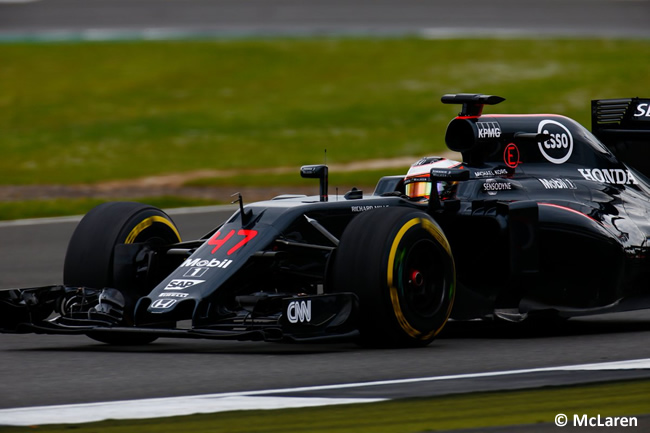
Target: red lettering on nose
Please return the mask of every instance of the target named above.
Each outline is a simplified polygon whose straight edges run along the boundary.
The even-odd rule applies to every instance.
[[[228,250],[227,255],[230,255],[243,246],[256,236],[258,232],[257,230],[249,230],[241,229],[237,232],[237,236],[244,237],[238,243]],[[217,231],[208,241],[208,245],[216,246],[212,250],[212,255],[218,250],[235,235],[235,230],[232,230],[221,239],[221,232]]]
[[[227,241],[234,235],[235,231],[236,230],[232,230],[222,239],[220,239],[221,232],[217,231],[208,241],[209,246],[210,245],[214,245],[216,247],[212,249],[212,254],[213,254]]]

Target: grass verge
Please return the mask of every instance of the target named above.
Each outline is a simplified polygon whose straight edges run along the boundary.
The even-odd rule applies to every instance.
[[[458,112],[458,107],[441,105],[439,95],[452,92],[477,92],[499,94],[509,101],[490,111],[510,113],[559,112],[589,125],[589,99],[650,95],[650,63],[638,60],[650,57],[650,40],[465,40],[379,39],[319,39],[18,44],[0,44],[0,137],[2,149],[0,184],[77,184],[212,168],[227,169],[296,166],[322,161],[324,148],[331,163],[437,153],[445,150],[444,131],[449,120]]]
[[[238,186],[254,186],[265,185],[286,186],[287,188],[298,185],[303,186],[318,185],[318,181],[301,178],[298,173],[284,173],[280,174],[246,174],[224,177],[210,177],[189,181],[184,184],[186,186],[207,187],[218,186],[230,186],[234,188]],[[409,167],[406,166],[401,169],[388,169],[364,171],[346,172],[329,171],[329,181],[330,189],[339,188],[339,192],[343,193],[352,186],[363,187],[373,189],[382,176],[391,175],[405,175]]]
[[[35,426],[20,428],[8,427],[0,430],[9,433],[27,431],[50,433],[69,431],[79,431],[101,433],[146,432],[243,433],[296,433],[300,432],[373,433],[444,431],[457,429],[544,423],[553,423],[556,415],[561,413],[568,415],[571,427],[574,414],[581,415],[607,417],[640,415],[648,413],[647,397],[650,393],[650,381],[634,381],[532,390],[467,394],[434,398],[408,399],[369,404],[359,404],[314,408],[260,411],[239,411],[151,420],[119,421],[113,420],[95,423],[75,425]]]
[[[83,215],[96,206],[109,200],[81,198],[79,199],[23,200],[25,201],[0,202],[0,220],[12,220],[30,218],[54,217],[76,215]],[[152,197],[135,200],[136,201],[152,205],[162,209],[196,206],[203,206],[217,204],[223,204],[210,200],[192,199],[177,197]]]
[[[318,39],[12,44],[0,44],[0,134],[2,185],[83,184],[205,169],[268,169],[276,167],[296,167],[295,175],[245,175],[196,180],[189,186],[210,186],[302,185],[297,169],[301,165],[321,162],[325,148],[330,164],[405,156],[439,154],[445,151],[444,130],[449,120],[458,112],[458,107],[441,105],[439,95],[452,92],[479,92],[503,95],[509,100],[490,110],[508,113],[560,112],[589,125],[589,99],[650,95],[650,83],[638,78],[650,75],[650,63],[637,60],[650,57],[650,40],[490,40],[352,39]],[[42,201],[16,201],[0,203],[0,219],[81,214],[102,200],[57,199]],[[406,171],[396,170],[353,173],[330,172],[331,192],[344,192],[353,186],[371,189],[381,175]],[[190,200],[174,199],[167,207],[190,205]]]

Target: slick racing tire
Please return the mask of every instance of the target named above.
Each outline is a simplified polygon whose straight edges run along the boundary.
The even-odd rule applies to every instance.
[[[453,303],[455,292],[455,268],[450,246],[440,227],[428,214],[410,208],[390,207],[368,211],[354,218],[343,233],[332,266],[332,288],[338,292],[344,291],[356,293],[359,299],[360,319],[359,323],[360,343],[367,346],[415,347],[429,344],[447,322]]]
[[[127,302],[122,325],[132,325],[134,304],[147,288],[139,287],[134,275],[121,275],[117,273],[114,263],[114,255],[115,247],[120,244],[147,243],[160,245],[180,242],[180,236],[176,227],[170,217],[157,208],[139,203],[127,202],[111,202],[99,205],[86,214],[75,230],[69,243],[64,264],[64,285],[71,287],[85,287],[99,289],[110,287],[120,289]],[[147,344],[157,338],[149,335],[104,333],[100,334],[88,333],[89,337],[108,344]],[[116,279],[127,289],[114,286]]]

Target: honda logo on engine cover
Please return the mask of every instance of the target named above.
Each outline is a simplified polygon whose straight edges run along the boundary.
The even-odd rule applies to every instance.
[[[287,310],[287,317],[290,323],[307,322],[311,322],[311,299],[306,301],[293,301],[289,303]]]

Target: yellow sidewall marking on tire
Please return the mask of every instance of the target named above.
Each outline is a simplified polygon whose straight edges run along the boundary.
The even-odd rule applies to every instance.
[[[421,219],[421,223],[424,229],[431,233],[445,250],[449,256],[452,256],[451,248],[446,237],[442,234],[438,228],[434,223],[427,219]]]
[[[133,228],[125,240],[125,244],[129,244],[133,243],[139,234],[143,231],[151,226],[156,222],[165,224],[172,230],[180,241],[181,238],[179,233],[172,223],[167,219],[163,217],[159,216],[153,216],[143,220]]]
[[[455,297],[455,264],[453,260],[453,255],[448,241],[444,235],[434,223],[427,219],[422,219],[422,224],[425,229],[430,232],[443,247],[447,253],[451,261],[452,271],[452,280],[449,289],[450,293],[449,294],[451,301],[446,312],[446,317],[442,324],[434,333],[435,335],[442,330],[451,314]]]
[[[418,339],[425,340],[437,334],[444,326],[446,319],[438,329],[425,334],[413,327],[404,316],[401,307],[399,299],[398,291],[394,283],[394,268],[396,253],[398,247],[401,240],[407,231],[417,224],[421,224],[423,228],[432,234],[449,255],[449,257],[452,257],[450,245],[444,236],[430,220],[422,218],[413,218],[403,225],[396,235],[390,250],[388,264],[387,280],[389,291],[391,301],[396,318],[401,328],[410,336]],[[455,281],[453,281],[450,290],[453,298]],[[446,313],[447,319],[451,311],[452,301]]]

